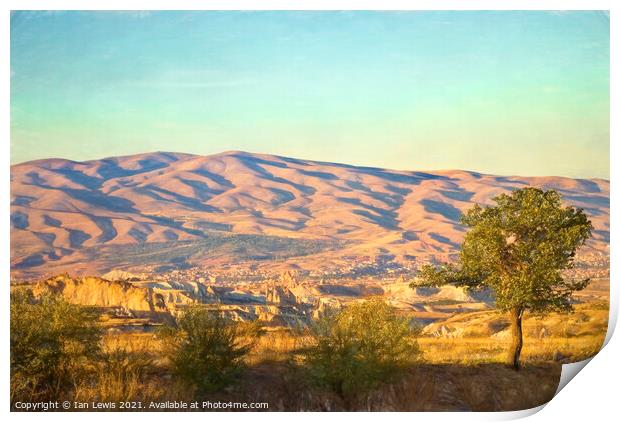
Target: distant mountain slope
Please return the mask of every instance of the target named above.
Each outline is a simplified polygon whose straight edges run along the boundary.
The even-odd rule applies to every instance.
[[[486,175],[464,171],[399,171],[320,162],[244,152],[229,152],[208,156],[159,152],[81,162],[50,158],[11,166],[11,266],[17,276],[67,269],[109,270],[97,262],[97,251],[104,247],[113,252],[122,245],[187,245],[213,238],[234,240],[190,256],[186,265],[223,263],[228,259],[269,260],[272,244],[283,241],[295,242],[295,252],[286,256],[315,256],[323,245],[329,253],[316,262],[327,264],[353,256],[393,255],[397,258],[416,256],[440,256],[456,251],[464,233],[459,221],[460,212],[475,203],[490,204],[493,197],[514,188],[528,186],[558,189],[568,203],[584,208],[594,223],[596,230],[588,251],[608,253],[609,233],[609,182],[601,179],[586,180],[557,177],[510,177]],[[256,250],[243,255],[256,238],[239,238],[239,234],[265,236],[277,240],[261,244],[259,257]],[[298,264],[319,265],[309,260],[297,259]],[[120,255],[115,264],[123,263]]]

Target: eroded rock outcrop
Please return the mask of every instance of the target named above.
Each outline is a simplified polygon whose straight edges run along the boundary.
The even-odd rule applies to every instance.
[[[297,300],[294,294],[287,287],[276,285],[272,285],[267,288],[266,297],[266,302],[270,304],[283,305],[296,305]]]
[[[286,271],[281,276],[279,281],[273,281],[268,284],[265,296],[268,304],[288,306],[293,306],[303,304],[312,305],[316,303],[319,294],[315,288],[311,288],[302,283],[298,283],[293,273]]]
[[[138,287],[126,281],[111,281],[97,277],[73,278],[67,275],[60,275],[36,284],[33,289],[33,293],[36,297],[46,293],[60,295],[69,302],[86,306],[94,306],[108,308],[119,308],[135,313],[172,313],[178,304],[189,304],[193,300],[181,292],[169,291],[170,292],[144,287]]]
[[[343,304],[337,299],[333,298],[321,297],[318,301],[316,307],[313,311],[312,316],[315,319],[317,319],[329,312],[335,312],[340,310],[343,308]]]

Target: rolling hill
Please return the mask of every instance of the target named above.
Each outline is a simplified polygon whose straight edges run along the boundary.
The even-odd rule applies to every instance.
[[[410,260],[431,258],[442,259],[457,251],[465,231],[459,222],[460,212],[475,203],[490,204],[494,196],[518,187],[531,186],[557,189],[568,203],[583,208],[594,222],[595,232],[583,253],[609,254],[609,181],[600,179],[575,179],[560,177],[520,177],[494,176],[465,171],[400,171],[322,162],[234,151],[208,156],[160,152],[80,162],[50,158],[11,166],[11,265],[13,277],[33,277],[65,271],[96,274],[115,268],[129,268],[139,265],[171,265],[173,269],[196,265],[211,267],[235,264],[254,268],[276,264],[287,268],[308,268],[342,266],[360,257]]]

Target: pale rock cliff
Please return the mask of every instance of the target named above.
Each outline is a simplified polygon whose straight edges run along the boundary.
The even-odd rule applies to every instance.
[[[67,275],[60,275],[35,284],[33,291],[34,295],[39,296],[46,293],[60,295],[68,302],[86,306],[93,306],[111,308],[120,308],[135,313],[172,313],[178,304],[188,304],[194,301],[181,291],[167,291],[143,287],[138,287],[128,282],[122,281],[111,281],[97,277],[73,278]]]

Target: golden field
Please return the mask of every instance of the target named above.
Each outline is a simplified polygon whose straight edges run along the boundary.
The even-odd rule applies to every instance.
[[[246,359],[248,369],[236,385],[204,398],[215,400],[269,403],[269,410],[371,410],[404,411],[473,410],[481,411],[514,410],[534,407],[551,400],[557,388],[562,363],[578,361],[595,355],[603,344],[607,325],[608,305],[603,302],[576,305],[573,314],[550,314],[543,318],[527,315],[524,322],[523,368],[517,372],[505,364],[510,338],[502,333],[490,334],[489,328],[503,327],[504,316],[494,310],[457,315],[441,323],[455,330],[466,324],[465,336],[457,337],[428,335],[421,329],[417,339],[422,355],[414,360],[399,380],[347,401],[331,393],[319,390],[306,383],[296,353],[310,341],[303,333],[283,329],[264,332]],[[85,400],[135,400],[139,401],[192,400],[192,393],[173,380],[166,370],[167,362],[160,356],[160,345],[153,333],[120,333],[107,335],[104,340],[106,350],[112,361],[99,375],[98,382],[77,387],[75,397]]]

